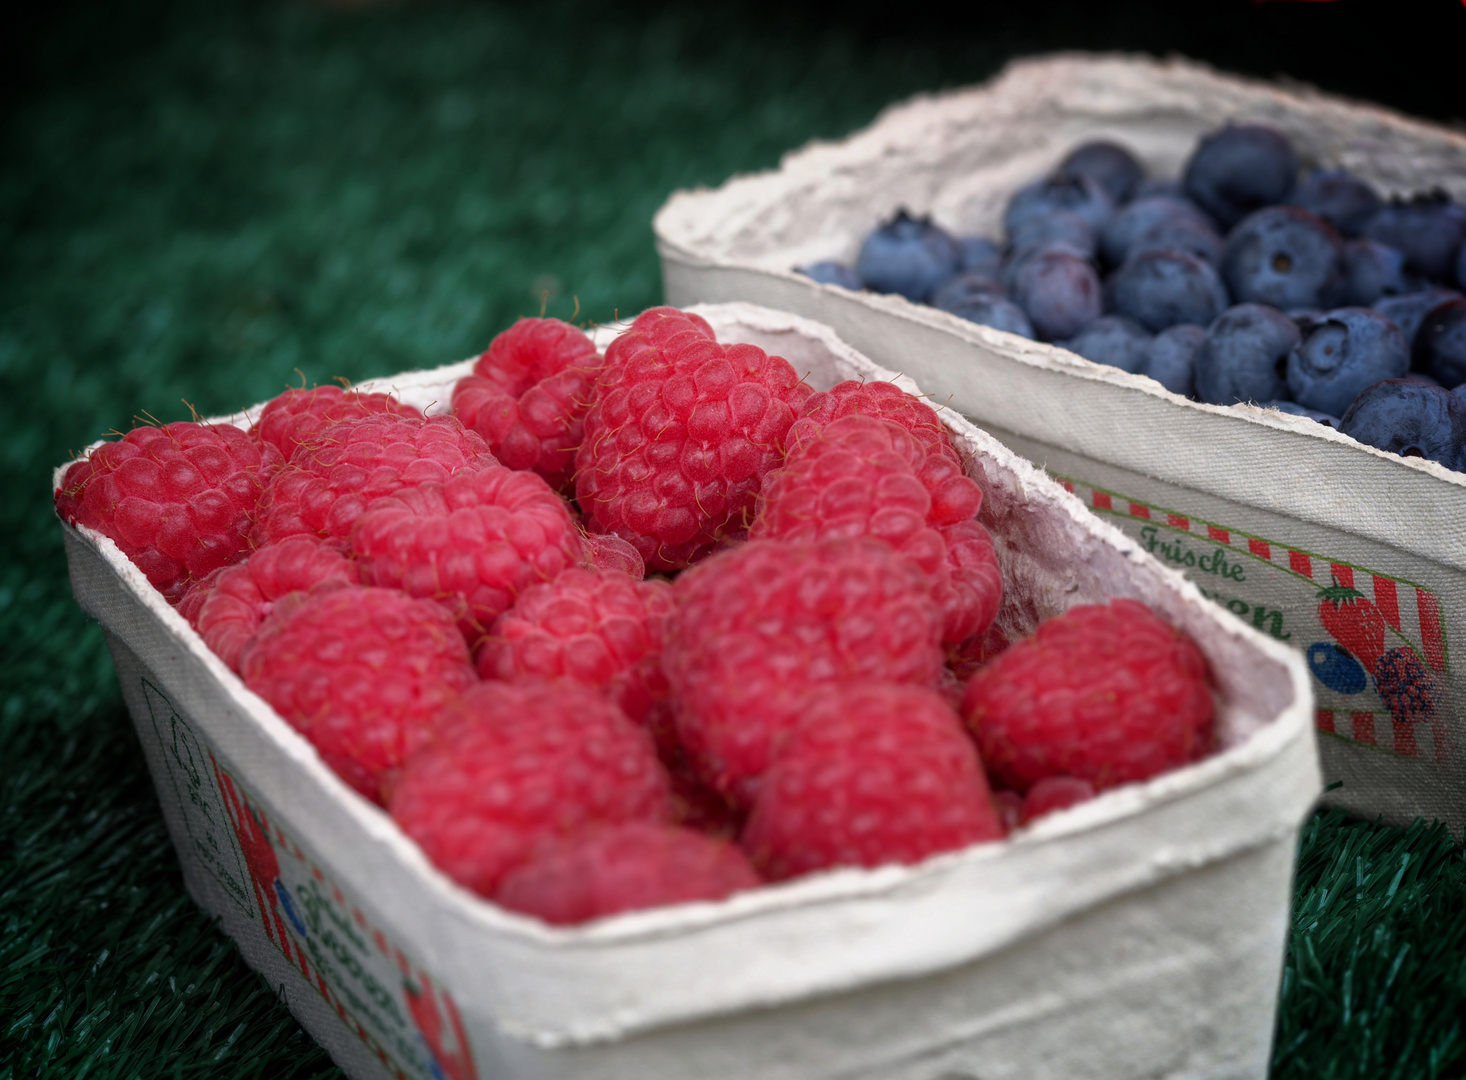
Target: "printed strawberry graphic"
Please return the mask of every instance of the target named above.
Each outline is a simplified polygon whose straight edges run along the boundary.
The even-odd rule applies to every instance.
[[[1355,656],[1370,674],[1374,673],[1385,646],[1386,623],[1379,610],[1359,590],[1336,583],[1320,592],[1318,613],[1321,624],[1337,642]]]

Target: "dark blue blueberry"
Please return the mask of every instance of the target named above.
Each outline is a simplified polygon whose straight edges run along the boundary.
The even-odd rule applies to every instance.
[[[1098,318],[1073,338],[1061,343],[1065,348],[1096,363],[1111,365],[1127,372],[1138,372],[1144,362],[1147,348],[1153,336],[1131,318],[1111,315]]]
[[[1399,250],[1366,238],[1346,241],[1344,250],[1345,296],[1347,304],[1358,306],[1371,305],[1381,297],[1408,293],[1418,288],[1417,280],[1406,272],[1404,256]]]
[[[943,309],[963,319],[1031,339],[1035,338],[1034,328],[1028,317],[1019,306],[997,292],[970,294],[963,300]]]
[[[1089,177],[1104,190],[1114,205],[1119,206],[1129,201],[1144,178],[1144,170],[1133,154],[1122,146],[1113,142],[1098,140],[1083,144],[1072,151],[1059,166],[1059,172]]]
[[[836,285],[856,291],[862,290],[863,285],[860,275],[852,268],[834,261],[821,261],[799,268],[798,272],[821,284]]]
[[[1174,393],[1189,397],[1195,394],[1195,356],[1207,334],[1204,327],[1192,324],[1179,324],[1163,330],[1152,339],[1147,349],[1145,361],[1138,373],[1149,376]]]
[[[956,272],[960,257],[959,245],[950,235],[926,218],[913,218],[902,208],[892,220],[882,225],[866,238],[858,257],[856,269],[865,286],[879,292],[900,294],[913,301],[922,302]]]
[[[1089,255],[1082,249],[1061,240],[1038,241],[1022,248],[1010,249],[1005,256],[1001,272],[1001,281],[1008,294],[1013,294],[1018,275],[1025,264],[1037,254],[1050,251],[1067,253],[1081,259],[1093,267],[1093,262]]]
[[[1431,376],[1419,371],[1412,371],[1403,377],[1408,380],[1420,382],[1429,385],[1439,386],[1443,385],[1440,381]]]
[[[1277,309],[1257,304],[1241,304],[1225,310],[1209,327],[1195,358],[1196,393],[1201,400],[1213,404],[1228,405],[1238,402],[1270,402],[1289,397],[1285,378],[1287,357],[1300,335],[1297,324]]]
[[[1404,377],[1410,370],[1410,351],[1398,327],[1382,314],[1363,307],[1345,307],[1300,324],[1301,338],[1291,351],[1287,365],[1287,379],[1292,398],[1302,406],[1340,417],[1363,388],[1382,380]]]
[[[1181,323],[1204,325],[1209,323],[1228,306],[1228,295],[1213,266],[1193,255],[1174,251],[1155,251],[1133,256],[1110,276],[1107,287],[1114,310],[1135,320],[1153,333]]]
[[[1075,213],[1082,217],[1096,230],[1101,230],[1113,211],[1113,201],[1098,184],[1086,177],[1056,173],[1025,186],[1012,197],[1004,213],[1004,234],[1012,238],[1027,219],[1042,216],[1061,210]]]
[[[1340,431],[1361,442],[1406,457],[1421,457],[1437,461],[1453,469],[1461,469],[1466,451],[1466,402],[1443,388],[1405,379],[1393,379],[1373,384],[1358,395],[1343,416]]]
[[[1365,690],[1368,684],[1367,676],[1361,664],[1350,653],[1331,642],[1319,642],[1307,647],[1307,658],[1310,669],[1319,682],[1335,692],[1346,695],[1356,694]]]
[[[1223,230],[1229,229],[1250,213],[1281,202],[1289,195],[1297,179],[1298,159],[1290,141],[1280,132],[1264,126],[1231,124],[1202,138],[1184,168],[1183,189],[1188,197],[1211,215]]]
[[[1461,399],[1466,404],[1466,384],[1461,384],[1452,389],[1451,393]]]
[[[1001,296],[1006,295],[1000,280],[982,270],[956,274],[935,293],[930,302],[934,306],[943,310],[953,311],[956,306],[964,303],[976,296],[994,294]]]
[[[1362,235],[1397,248],[1404,253],[1407,268],[1428,278],[1443,281],[1449,280],[1455,272],[1457,253],[1466,235],[1466,209],[1452,201],[1446,193],[1438,190],[1406,200],[1393,199],[1368,221]]]
[[[1264,403],[1266,407],[1276,409],[1287,414],[1305,417],[1338,430],[1341,422],[1338,416],[1305,407],[1293,401],[1280,400]]]
[[[1212,228],[1212,223],[1200,209],[1188,200],[1177,196],[1154,195],[1139,197],[1113,215],[1101,232],[1101,251],[1106,262],[1114,267],[1122,264],[1129,255],[1131,246],[1142,236],[1161,226],[1179,222],[1188,222],[1207,229]]]
[[[1012,298],[1027,314],[1039,339],[1050,341],[1071,338],[1101,315],[1102,299],[1100,282],[1093,268],[1085,259],[1070,251],[1052,248],[1037,250],[1017,267],[1012,279]]]
[[[1184,198],[1183,188],[1179,179],[1169,178],[1147,178],[1140,183],[1132,196],[1132,201],[1156,195],[1162,195],[1177,198]]]
[[[1453,299],[1431,309],[1427,314],[1414,340],[1414,366],[1434,377],[1442,386],[1453,387],[1466,381],[1466,299]]]
[[[1412,347],[1420,327],[1429,311],[1450,300],[1461,298],[1463,294],[1443,287],[1433,287],[1422,291],[1378,299],[1371,307],[1396,323]]]
[[[1096,231],[1084,217],[1070,211],[1055,211],[1047,214],[1030,217],[1020,222],[1016,230],[1009,238],[1011,247],[1016,251],[1054,242],[1065,243],[1090,258],[1096,254],[1098,244]]]
[[[1456,283],[1463,288],[1466,288],[1466,241],[1463,241],[1456,262],[1455,273]]]
[[[1180,251],[1193,255],[1214,266],[1220,262],[1225,243],[1221,236],[1209,225],[1187,219],[1179,218],[1159,223],[1140,235],[1129,247],[1126,259],[1133,259],[1142,254],[1155,251]]]
[[[1277,206],[1257,211],[1236,226],[1228,237],[1221,265],[1222,276],[1238,303],[1264,303],[1283,310],[1295,308],[1332,308],[1341,301],[1344,290],[1343,242],[1330,224],[1298,208]]]
[[[996,275],[1002,262],[1002,250],[995,242],[983,237],[959,237],[958,242],[960,250],[959,271],[964,272],[987,272]]]
[[[1302,208],[1329,222],[1344,236],[1357,237],[1365,225],[1381,207],[1383,201],[1371,185],[1343,170],[1327,170],[1319,169],[1312,172],[1302,181],[1287,200],[1289,204]]]

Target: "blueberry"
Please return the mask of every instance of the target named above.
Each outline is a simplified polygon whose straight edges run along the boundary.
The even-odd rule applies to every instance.
[[[1418,287],[1414,278],[1406,272],[1404,255],[1399,250],[1373,240],[1361,238],[1347,241],[1344,248],[1345,294],[1346,302],[1351,305],[1370,305],[1382,296],[1398,295],[1412,291]]]
[[[1096,232],[1086,219],[1071,211],[1059,211],[1028,217],[1019,223],[1016,230],[1009,238],[1012,248],[1017,251],[1052,242],[1065,243],[1089,257],[1096,253],[1098,244]]]
[[[1153,336],[1132,319],[1122,316],[1101,316],[1073,338],[1062,343],[1064,347],[1096,363],[1111,365],[1127,372],[1138,372],[1145,360],[1146,350]]]
[[[1452,201],[1444,191],[1436,190],[1407,200],[1393,199],[1369,220],[1363,231],[1364,236],[1395,247],[1404,253],[1408,269],[1432,279],[1447,281],[1456,269],[1457,252],[1466,234],[1466,209]]]
[[[1205,338],[1195,357],[1196,392],[1202,401],[1223,405],[1249,401],[1267,402],[1289,397],[1285,377],[1287,356],[1300,337],[1298,326],[1279,310],[1259,304],[1241,304],[1226,310],[1208,327]]]
[[[1341,422],[1338,416],[1305,407],[1293,401],[1280,400],[1265,403],[1266,407],[1276,409],[1287,414],[1305,417],[1338,430]]]
[[[963,304],[975,296],[993,294],[1004,296],[1006,291],[998,278],[984,271],[972,271],[958,274],[948,280],[933,296],[930,301],[931,305],[943,310],[953,311],[957,305]]]
[[[1070,152],[1060,165],[1058,171],[1067,174],[1088,177],[1102,188],[1117,207],[1132,199],[1136,189],[1144,179],[1143,168],[1133,154],[1125,148],[1113,142],[1098,140],[1083,144]]]
[[[960,256],[959,246],[951,236],[927,218],[912,218],[903,208],[889,221],[869,235],[862,246],[855,268],[866,286],[882,293],[896,293],[916,302],[923,302],[956,271]]]
[[[1214,266],[1219,263],[1224,249],[1224,241],[1210,224],[1183,217],[1177,217],[1157,223],[1141,234],[1127,249],[1127,260],[1151,251],[1182,251],[1193,255]]]
[[[1112,216],[1101,231],[1101,251],[1107,263],[1116,266],[1122,264],[1130,253],[1130,246],[1142,236],[1161,225],[1178,221],[1188,221],[1204,228],[1212,228],[1211,222],[1200,208],[1185,198],[1165,195],[1140,196]]]
[[[1424,457],[1459,470],[1466,461],[1466,402],[1443,388],[1405,379],[1393,379],[1376,383],[1362,391],[1342,417],[1341,431],[1359,441],[1383,450],[1409,457]]]
[[[1096,230],[1101,229],[1113,212],[1113,202],[1103,189],[1094,181],[1086,177],[1056,173],[1021,188],[1011,199],[1004,214],[1004,234],[1012,238],[1025,220],[1060,210],[1073,212],[1084,218]]]
[[[1024,247],[1009,250],[1005,256],[1001,272],[1001,281],[1008,294],[1013,294],[1018,275],[1026,263],[1040,253],[1052,251],[1070,254],[1093,266],[1093,262],[1088,253],[1084,250],[1062,240],[1036,241]]]
[[[1301,338],[1291,351],[1287,365],[1287,382],[1296,403],[1338,417],[1365,387],[1382,380],[1405,377],[1410,368],[1410,351],[1399,328],[1383,315],[1363,307],[1344,307],[1301,325]]]
[[[990,273],[995,276],[1002,261],[1002,250],[995,242],[983,237],[959,237],[958,242],[960,250],[959,272],[981,271]]]
[[[1444,386],[1453,387],[1466,381],[1466,298],[1452,299],[1431,309],[1427,314],[1414,340],[1414,361],[1416,367],[1430,374]]]
[[[1307,658],[1310,669],[1319,682],[1328,688],[1340,694],[1349,695],[1360,693],[1366,689],[1368,682],[1366,674],[1361,664],[1349,653],[1332,642],[1319,642],[1307,647]]]
[[[1466,241],[1463,241],[1457,259],[1455,269],[1455,276],[1457,284],[1466,289]]]
[[[1183,188],[1188,197],[1209,213],[1224,230],[1229,229],[1251,212],[1279,203],[1288,196],[1297,179],[1298,158],[1288,138],[1274,129],[1258,125],[1229,125],[1202,138],[1184,168]]]
[[[1228,306],[1227,293],[1215,270],[1196,256],[1176,251],[1154,251],[1132,257],[1110,277],[1107,287],[1115,310],[1136,320],[1150,331],[1156,332],[1180,323],[1207,325]]]
[[[942,309],[964,319],[1031,339],[1035,337],[1034,327],[1028,317],[1019,306],[997,292],[974,292]]]
[[[1184,198],[1184,192],[1180,180],[1169,178],[1147,178],[1140,183],[1132,196],[1132,201],[1156,195],[1162,195],[1177,198]]]
[[[1308,212],[1291,207],[1270,207],[1253,213],[1234,228],[1228,238],[1221,265],[1222,275],[1238,303],[1265,303],[1283,310],[1307,307],[1331,308],[1339,303],[1344,293],[1343,243],[1331,225]]]
[[[1101,286],[1095,271],[1087,261],[1071,251],[1050,248],[1037,250],[1016,268],[1012,281],[1012,298],[1028,315],[1039,339],[1051,341],[1071,338],[1101,315]]]
[[[1429,311],[1452,299],[1461,298],[1463,294],[1443,287],[1433,287],[1422,291],[1391,297],[1386,297],[1374,302],[1373,308],[1397,324],[1412,347],[1420,327]]]
[[[853,268],[834,261],[821,261],[799,268],[798,272],[820,284],[836,285],[856,291],[862,290],[863,286],[860,276]]]
[[[1343,170],[1319,170],[1312,171],[1287,199],[1288,203],[1308,211],[1332,224],[1343,236],[1357,237],[1368,221],[1380,208],[1383,202],[1377,192],[1366,182]]]
[[[1418,382],[1429,385],[1439,386],[1444,385],[1437,379],[1420,371],[1413,371],[1402,377],[1408,380]]]
[[[1178,324],[1164,330],[1152,339],[1147,349],[1145,360],[1139,371],[1155,380],[1172,392],[1189,397],[1195,393],[1195,357],[1207,332],[1202,326],[1191,324]]]

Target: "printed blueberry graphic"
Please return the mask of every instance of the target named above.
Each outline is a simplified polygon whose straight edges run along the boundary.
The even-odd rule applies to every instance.
[[[1367,687],[1367,676],[1361,664],[1350,654],[1332,642],[1317,642],[1307,648],[1307,659],[1311,670],[1320,683],[1338,693],[1348,695],[1360,693]]]
[[[290,892],[280,879],[276,878],[274,882],[274,889],[280,901],[286,916],[293,927],[302,937],[308,936],[306,925],[297,911]]]

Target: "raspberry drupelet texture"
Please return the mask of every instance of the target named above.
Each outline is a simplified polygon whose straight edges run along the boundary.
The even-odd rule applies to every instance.
[[[238,667],[246,684],[311,741],[323,758],[346,782],[369,799],[379,800],[382,779],[405,762],[412,753],[429,740],[443,710],[476,681],[465,642],[443,607],[387,589],[342,586],[284,597],[241,653]]]
[[[580,535],[565,503],[538,475],[494,465],[482,469],[462,472],[443,483],[430,482],[402,490],[376,503],[360,517],[349,539],[364,583],[400,589],[408,594],[442,603],[453,615],[470,644],[476,644],[525,589],[551,580],[584,558]]]
[[[433,863],[453,879],[484,896],[492,897],[502,877],[529,857],[538,843],[593,823],[665,822],[670,812],[669,783],[648,736],[600,693],[570,681],[519,684],[481,683],[465,695],[442,724],[438,738],[411,759],[393,784],[388,806],[393,817]]]
[[[390,395],[379,393],[364,394],[337,386],[324,386],[307,389],[290,389],[268,402],[250,432],[256,437],[276,447],[288,460],[298,448],[310,442],[331,424],[380,414],[421,418],[420,410],[400,402]]]
[[[800,723],[787,734],[760,788],[740,841],[757,866],[769,878],[781,879],[832,867],[914,863],[934,854],[1004,837],[1004,831],[976,752],[955,713],[931,689],[883,683],[859,683],[830,688],[810,699]]]
[[[836,385],[829,390],[812,394],[805,402],[787,437],[787,450],[791,456],[818,435],[827,425],[846,416],[857,415],[875,417],[896,423],[905,429],[930,452],[938,453],[960,463],[960,457],[950,435],[933,409],[893,383],[849,380]]]
[[[964,698],[964,713],[990,775],[1002,785],[1024,793],[1045,778],[1062,775],[1089,782],[1096,791],[1146,779],[1200,758],[1212,749],[1214,708],[1206,660],[1193,642],[1138,601],[1121,599],[1105,605],[1082,605],[1041,623],[1033,636],[1013,644],[973,675]]]
[[[638,581],[619,573],[601,574],[573,567],[562,572],[554,581],[529,587],[493,625],[476,658],[481,677],[505,680],[569,678],[590,687],[601,689],[634,721],[652,732],[661,752],[668,754],[677,748],[667,700],[669,692],[661,661],[663,645],[669,633],[675,607],[670,583],[662,580]]]
[[[217,571],[207,589],[190,590],[179,612],[190,615],[185,609],[197,591],[203,591],[193,622],[206,644],[230,667],[237,670],[241,649],[257,633],[278,599],[292,592],[305,592],[328,582],[355,584],[358,578],[354,564],[335,549],[308,538],[294,537],[254,552],[246,562]]]
[[[725,540],[740,537],[748,525],[763,478],[783,461],[785,438],[797,409],[810,392],[787,361],[751,345],[719,345],[704,319],[662,306],[643,313],[608,349],[577,459],[576,493],[589,527],[621,536],[637,547],[650,570],[676,570],[687,566]]]
[[[943,616],[931,599],[932,579],[884,543],[869,539],[834,539],[812,543],[760,540],[720,553],[681,576],[673,587],[678,606],[676,628],[664,654],[664,667],[671,685],[678,733],[702,777],[712,788],[744,805],[751,799],[781,737],[798,722],[812,693],[824,693],[830,685],[857,679],[936,685],[943,661],[940,643]]]
[[[452,394],[452,411],[466,426],[483,436],[501,463],[512,469],[535,471],[559,491],[573,481],[576,454],[582,439],[584,415],[604,361],[589,338],[575,326],[552,318],[524,318],[497,336],[476,363],[472,374],[459,381]]]
[[[236,560],[248,550],[248,531],[263,489],[282,461],[279,452],[232,425],[178,422],[156,427],[138,427],[117,441],[103,444],[68,468],[55,494],[56,511],[68,523],[90,527],[108,536],[170,602],[177,603],[191,583]]]
[[[442,483],[458,473],[498,463],[482,439],[451,417],[419,418],[381,414],[329,425],[294,455],[292,461],[276,475],[261,498],[251,539],[258,548],[296,534],[314,537],[343,546],[361,512],[376,501],[395,492],[429,482]]]
[[[493,896],[497,903],[554,924],[575,924],[628,911],[685,902],[719,900],[733,893],[759,886],[761,879],[741,850],[731,843],[671,825],[635,822],[612,826],[591,827],[542,844],[526,863],[506,875]]]

